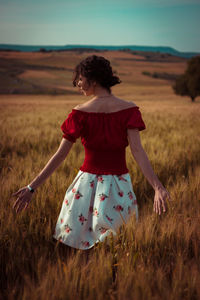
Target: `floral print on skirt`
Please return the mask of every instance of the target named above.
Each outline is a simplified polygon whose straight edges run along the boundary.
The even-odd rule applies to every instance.
[[[86,250],[94,246],[95,243],[101,242],[110,234],[116,235],[116,232],[121,225],[127,222],[134,212],[138,220],[138,208],[135,194],[133,190],[131,179],[129,173],[127,173],[120,175],[99,175],[86,172],[79,170],[79,171],[72,183],[69,187],[66,192],[53,237],[63,243],[74,248]]]

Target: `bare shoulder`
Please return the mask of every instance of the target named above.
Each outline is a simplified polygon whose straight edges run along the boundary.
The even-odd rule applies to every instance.
[[[125,100],[118,98],[117,99],[119,106],[120,104],[121,109],[124,109],[132,107],[136,107],[137,106],[134,102]]]
[[[91,101],[87,101],[86,103],[76,105],[74,108],[74,109],[79,110],[88,110],[86,109],[90,108],[91,104]]]
[[[79,110],[81,107],[81,105],[79,104],[75,106],[74,109]]]
[[[73,108],[76,110],[79,110],[84,111],[85,109],[86,107],[87,109],[87,106],[82,104],[79,104]]]
[[[132,107],[136,107],[137,106],[134,102],[130,101],[127,101],[114,96],[109,99],[105,98],[105,100],[99,101],[101,102],[90,100],[85,103],[81,104],[79,104],[73,108],[75,109],[88,112],[92,111],[99,112],[104,111],[109,112],[113,112],[125,109]]]

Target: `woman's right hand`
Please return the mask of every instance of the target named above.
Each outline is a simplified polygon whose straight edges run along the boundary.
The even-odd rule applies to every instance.
[[[18,192],[13,193],[11,197],[17,196],[17,198],[14,204],[13,205],[13,209],[15,209],[17,214],[28,207],[30,202],[33,195],[33,193],[31,193],[27,187],[22,187],[22,188],[17,191]]]

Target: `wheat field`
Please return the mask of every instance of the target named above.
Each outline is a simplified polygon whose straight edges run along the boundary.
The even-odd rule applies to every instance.
[[[57,299],[106,299],[139,300],[158,299],[167,300],[200,299],[200,251],[199,247],[200,235],[200,197],[199,193],[200,179],[200,106],[199,98],[193,105],[188,98],[175,96],[169,84],[131,85],[125,85],[113,87],[114,94],[126,100],[133,101],[140,107],[147,129],[141,132],[142,143],[156,173],[161,181],[169,191],[173,201],[169,203],[167,212],[160,216],[153,214],[153,190],[144,177],[132,156],[129,147],[127,147],[127,164],[139,205],[139,222],[132,216],[128,223],[120,227],[116,238],[110,237],[104,242],[87,251],[71,249],[54,240],[52,237],[66,189],[75,177],[84,158],[84,152],[80,139],[73,146],[66,159],[36,192],[27,211],[17,215],[12,208],[14,201],[11,194],[29,183],[38,174],[58,148],[62,135],[60,126],[73,107],[87,99],[80,96],[0,95],[1,145],[1,200],[0,205],[1,227],[0,236],[1,274],[1,284],[0,299]]]

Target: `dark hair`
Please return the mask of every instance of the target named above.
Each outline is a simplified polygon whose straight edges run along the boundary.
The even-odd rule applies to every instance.
[[[89,84],[90,85],[93,80],[97,82],[103,87],[106,88],[111,94],[111,90],[110,87],[115,85],[121,83],[121,81],[118,76],[114,76],[115,71],[113,71],[109,60],[106,59],[102,56],[101,56],[92,55],[87,57],[83,60],[75,67],[74,71],[73,80],[73,85],[76,86],[79,79],[79,75],[86,77]]]

